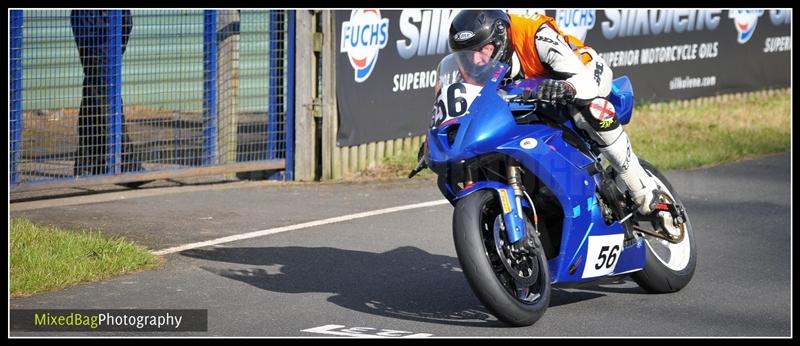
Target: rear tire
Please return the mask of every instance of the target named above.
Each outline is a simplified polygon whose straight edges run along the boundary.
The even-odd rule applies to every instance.
[[[693,235],[693,229],[686,211],[685,235],[682,241],[676,244],[669,243],[665,240],[661,240],[655,237],[644,235],[646,248],[646,264],[643,270],[631,274],[634,281],[642,288],[652,293],[664,293],[675,292],[686,286],[693,276],[695,270],[697,257],[695,239]],[[663,174],[649,162],[640,159],[641,166],[652,176],[658,179],[660,187],[672,197],[677,204],[683,205],[675,190]]]
[[[453,219],[453,230],[455,246],[462,269],[472,290],[487,309],[500,320],[513,326],[528,326],[539,320],[548,308],[551,294],[550,280],[546,257],[541,245],[529,259],[538,265],[538,271],[535,282],[520,294],[532,297],[530,301],[524,302],[511,293],[514,280],[500,261],[495,246],[494,229],[495,219],[500,213],[500,205],[496,194],[489,190],[479,190],[458,201],[455,207]],[[532,227],[531,223],[526,221],[526,227]],[[505,231],[500,231],[501,237],[505,237]]]

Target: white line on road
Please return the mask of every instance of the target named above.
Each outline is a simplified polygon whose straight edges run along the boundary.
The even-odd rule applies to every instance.
[[[409,338],[430,337],[434,335],[425,333],[416,333],[404,331],[388,329],[380,329],[368,327],[355,327],[347,328],[343,325],[332,324],[301,330],[302,332],[306,332],[341,336],[360,337],[402,337]]]
[[[187,244],[155,251],[154,255],[164,255],[197,248],[225,243],[280,233],[300,229],[330,224],[379,215],[414,209],[422,208],[440,205],[449,203],[446,199],[419,203],[394,207],[375,210],[352,214],[335,217],[314,221],[257,231],[214,239],[206,241]]]

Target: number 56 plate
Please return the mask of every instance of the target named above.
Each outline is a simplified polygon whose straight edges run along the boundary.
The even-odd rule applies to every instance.
[[[618,262],[619,256],[623,247],[624,234],[613,234],[615,235],[590,236],[588,240],[588,247],[585,264],[581,278],[587,278],[601,276],[609,274],[613,272]]]

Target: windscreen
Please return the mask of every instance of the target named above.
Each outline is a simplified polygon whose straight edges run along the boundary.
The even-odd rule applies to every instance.
[[[441,123],[467,114],[469,107],[485,85],[494,75],[501,63],[497,61],[492,61],[489,56],[477,51],[460,51],[452,53],[441,60],[437,69],[437,82],[435,86],[436,97],[433,108],[431,128],[437,128]]]

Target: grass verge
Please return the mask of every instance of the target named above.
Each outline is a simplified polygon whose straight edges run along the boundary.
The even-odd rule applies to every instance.
[[[411,170],[415,168],[417,163],[417,149],[412,152],[403,152],[399,155],[384,157],[381,162],[374,167],[364,169],[354,173],[350,173],[343,177],[344,181],[384,180],[398,179],[407,177]],[[414,179],[435,177],[435,175],[431,170],[425,169],[417,174]]]
[[[789,151],[791,136],[790,92],[788,89],[768,94],[751,94],[734,98],[723,98],[683,105],[675,103],[660,107],[643,107],[635,109],[632,122],[625,127],[631,138],[633,150],[641,157],[653,163],[661,169],[686,169],[717,164],[765,154]]]
[[[164,262],[145,248],[119,237],[107,237],[96,231],[71,231],[48,226],[37,225],[26,219],[13,218],[10,225],[10,284],[12,297],[21,297],[65,287],[84,282],[98,281],[112,276],[155,268]]]
[[[663,170],[695,168],[729,162],[761,155],[789,151],[791,138],[790,108],[791,94],[790,88],[769,93],[751,93],[733,97],[719,97],[704,99],[699,102],[675,102],[635,107],[632,120],[625,128],[631,139],[634,152]],[[416,164],[416,152],[384,158],[381,164],[354,174],[348,179],[388,179],[405,177]],[[431,170],[424,170],[419,176],[424,177],[433,176]]]

